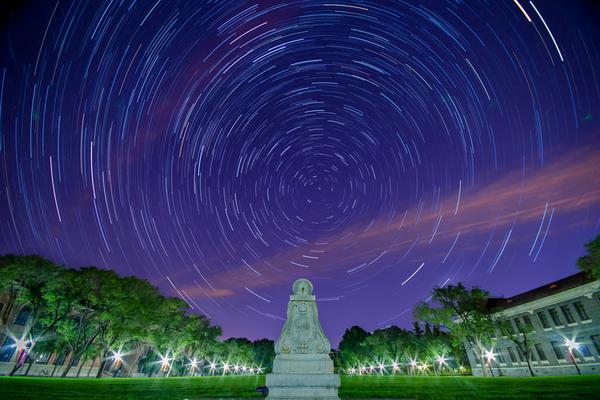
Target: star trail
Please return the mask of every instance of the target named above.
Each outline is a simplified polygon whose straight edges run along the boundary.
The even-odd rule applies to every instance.
[[[313,279],[325,330],[335,344],[345,328],[357,323],[368,329],[412,324],[411,306],[430,297],[432,287],[454,283],[477,284],[497,295],[510,295],[576,272],[575,262],[587,242],[600,232],[600,95],[599,10],[591,2],[519,1],[228,1],[111,1],[16,2],[3,6],[0,63],[0,253],[39,254],[70,266],[93,265],[143,277],[223,327],[225,336],[275,337],[281,329],[290,283],[299,276]]]

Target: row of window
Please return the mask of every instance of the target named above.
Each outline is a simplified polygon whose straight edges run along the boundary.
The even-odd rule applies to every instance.
[[[16,348],[14,339],[8,336],[4,341],[0,350],[0,362],[9,362],[13,357],[17,349]],[[63,365],[68,354],[68,352],[64,351],[59,353],[52,364],[59,366]],[[51,353],[45,353],[39,355],[36,359],[36,364],[47,364],[49,360]],[[79,357],[74,360],[73,366],[77,365],[79,361]]]
[[[548,359],[545,349],[545,343],[537,343],[529,348],[533,361],[547,361]],[[526,362],[526,358],[524,352],[518,345],[514,347],[507,347],[506,350],[512,363],[522,362]],[[567,359],[567,351],[564,342],[558,341],[551,341],[550,345],[557,360],[563,360]],[[574,350],[574,356],[587,357],[593,356],[587,344],[587,340],[583,337],[579,337],[574,340],[578,342],[579,348]],[[593,345],[598,355],[600,355],[600,335],[593,335],[590,338]],[[496,356],[499,363],[506,363],[502,350],[498,348]]]
[[[566,304],[556,308],[550,308],[546,311],[542,310],[535,312],[543,329],[547,329],[552,327],[551,320],[554,326],[562,326],[564,325],[561,313],[567,324],[571,324],[577,322],[572,312],[570,304]],[[533,329],[533,321],[529,315],[513,318],[513,329],[515,333],[523,332],[528,328]],[[582,302],[578,301],[572,304],[580,321],[588,321],[590,318]]]
[[[23,307],[20,311],[14,323],[16,325],[24,326],[27,322],[31,313],[31,310],[27,307]],[[4,303],[0,303],[0,312],[2,311],[4,307]]]
[[[578,301],[573,303],[573,306],[578,316],[580,321],[584,321],[591,320],[582,302]],[[564,317],[567,324],[575,323],[576,321],[572,313],[571,308],[569,304],[566,304],[559,307]],[[557,308],[551,308],[547,310],[555,326],[560,326],[564,324],[558,311]],[[545,311],[539,311],[536,313],[540,321],[541,325],[544,329],[550,328],[551,326],[546,314]]]

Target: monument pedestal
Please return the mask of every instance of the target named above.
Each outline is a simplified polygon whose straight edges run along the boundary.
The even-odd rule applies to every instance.
[[[330,346],[329,342],[325,336],[319,323],[315,297],[312,293],[313,289],[312,284],[307,279],[300,279],[293,283],[293,293],[288,304],[287,318],[281,334],[275,345],[275,351],[276,355],[273,366],[273,372],[266,377],[266,385],[269,389],[268,400],[339,400],[338,391],[340,384],[340,377],[333,373],[333,362],[329,356]]]
[[[340,380],[339,376],[333,373],[333,363],[329,356],[324,354],[303,354],[285,355],[281,354],[276,356],[273,369],[273,373],[267,375],[266,380],[266,385],[269,389],[269,395],[267,399],[277,400],[288,399],[316,399],[339,400],[338,393],[338,389],[340,385]]]

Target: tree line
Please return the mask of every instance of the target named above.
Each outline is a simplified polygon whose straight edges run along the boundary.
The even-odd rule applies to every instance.
[[[468,372],[466,355],[461,343],[453,342],[450,334],[442,329],[437,325],[415,322],[412,330],[391,326],[369,332],[358,326],[354,326],[346,330],[334,355],[334,361],[337,371],[348,374],[402,374],[411,375],[464,373]]]
[[[64,378],[76,363],[81,366],[88,360],[99,358],[101,363],[96,376],[101,378],[109,362],[120,361],[123,353],[133,354],[134,360],[130,367],[136,366],[149,376],[159,373],[168,376],[191,374],[218,360],[228,360],[233,365],[262,367],[268,371],[274,357],[273,341],[265,339],[252,342],[244,338],[234,338],[223,341],[217,340],[222,332],[220,327],[212,324],[205,316],[191,313],[188,304],[179,298],[163,296],[157,288],[146,281],[133,276],[121,277],[113,271],[91,267],[72,269],[57,265],[40,256],[5,255],[0,257],[0,293],[6,296],[0,314],[0,344],[9,336],[18,353],[11,375],[25,367],[25,375],[40,355],[68,351],[70,355],[61,373]],[[27,310],[29,315],[22,334],[15,338],[9,328],[9,318],[17,308]]]
[[[101,363],[97,376],[102,376],[107,363],[114,359],[115,351],[133,352],[140,371],[150,376],[161,373],[165,376],[186,375],[209,364],[211,370],[215,369],[215,360],[222,360],[221,369],[223,373],[241,366],[262,366],[260,372],[268,372],[272,367],[274,356],[273,341],[265,339],[252,342],[244,337],[218,341],[222,328],[211,324],[207,317],[190,312],[188,304],[179,298],[163,296],[156,287],[136,277],[120,277],[113,271],[91,267],[72,269],[56,265],[42,257],[7,255],[0,257],[0,293],[7,297],[4,306],[0,311],[0,343],[11,334],[8,329],[8,319],[15,307],[28,307],[30,314],[22,336],[15,339],[20,350],[11,375],[27,364],[27,372],[39,354],[58,353],[66,349],[72,354],[61,375],[65,377],[76,362],[99,358]],[[391,326],[370,332],[356,326],[346,330],[337,350],[331,351],[336,370],[343,373],[391,373],[424,374],[464,373],[468,371],[465,348],[470,349],[481,362],[483,375],[492,373],[493,346],[497,337],[506,337],[514,342],[516,348],[527,362],[532,376],[531,349],[534,344],[531,324],[525,323],[514,329],[510,322],[497,317],[497,311],[488,306],[489,292],[477,287],[468,288],[459,284],[434,288],[430,301],[417,304],[413,313],[416,321],[412,330]],[[600,278],[600,235],[586,245],[587,254],[578,259],[577,266],[591,277]]]

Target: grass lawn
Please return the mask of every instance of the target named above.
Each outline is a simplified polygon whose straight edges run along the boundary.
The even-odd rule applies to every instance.
[[[422,400],[464,400],[475,399],[479,400],[530,399],[599,399],[600,389],[600,375],[586,376],[518,378],[500,377],[493,378],[467,377],[343,376],[340,398],[410,398]],[[144,399],[179,400],[206,397],[258,397],[255,388],[264,385],[264,376],[239,376],[235,377],[216,377],[136,379],[79,379],[0,377],[0,398],[8,400],[17,399],[84,399],[88,400],[105,399]]]

